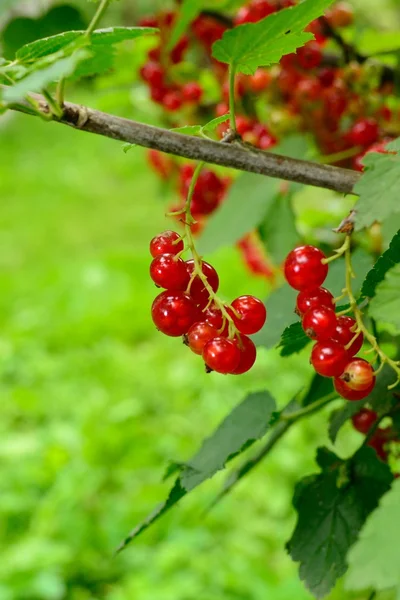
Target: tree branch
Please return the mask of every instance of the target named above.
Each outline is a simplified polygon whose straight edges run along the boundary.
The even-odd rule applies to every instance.
[[[307,161],[294,159],[263,151],[246,144],[235,142],[229,144],[188,136],[123,118],[67,102],[64,107],[63,117],[53,116],[53,121],[61,123],[80,130],[187,158],[290,181],[328,189],[343,193],[352,193],[354,186],[360,178],[360,174],[351,170]],[[31,94],[42,111],[48,114],[49,108],[45,99],[41,95]],[[12,110],[21,111],[21,106],[10,106]]]

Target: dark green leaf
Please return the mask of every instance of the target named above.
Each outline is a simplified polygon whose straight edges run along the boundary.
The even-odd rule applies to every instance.
[[[292,205],[292,196],[289,194],[278,194],[275,198],[271,207],[259,227],[260,236],[265,245],[267,252],[273,259],[275,263],[280,264],[294,247],[299,240],[299,235],[296,228],[295,221],[295,217]]]
[[[207,133],[215,130],[218,126],[219,125],[227,121],[230,117],[230,113],[227,113],[227,114],[217,117],[210,121],[202,127],[202,129],[203,133]]]
[[[268,319],[261,331],[252,338],[258,346],[264,346],[267,348],[271,348],[275,346],[279,343],[283,331],[293,323],[294,316],[294,311],[296,304],[296,292],[286,284],[277,290],[271,293],[266,302],[267,312],[269,315],[273,315],[273,319]]]
[[[400,264],[398,264],[387,272],[384,280],[380,282],[375,291],[375,296],[372,300],[369,307],[369,315],[379,321],[383,321],[394,325],[398,328],[400,328]]]
[[[312,380],[309,388],[307,393],[302,402],[302,406],[307,406],[333,393],[334,389],[332,379],[323,377],[318,374],[315,374]]]
[[[365,280],[361,289],[361,296],[372,298],[375,294],[376,288],[379,283],[384,280],[386,273],[396,264],[400,262],[400,231],[398,231],[391,242],[388,250],[381,255],[372,269],[367,275]]]
[[[219,61],[233,65],[235,70],[248,74],[253,74],[258,67],[278,63],[283,56],[292,52],[313,38],[313,34],[303,32],[309,23],[323,14],[324,10],[331,4],[333,0],[306,0],[299,5],[277,12],[258,22],[246,24],[227,31],[220,40],[213,45],[213,56]]]
[[[398,533],[400,529],[400,481],[395,481],[391,489],[382,499],[380,505],[369,518],[365,526],[362,530],[358,540],[348,554],[349,569],[346,579],[346,588],[356,591],[372,588],[377,591],[384,591],[395,587],[400,596],[400,547],[398,541]]]
[[[280,342],[278,347],[282,348],[280,352],[281,356],[289,356],[296,353],[300,352],[304,348],[311,342],[310,338],[306,336],[300,322],[295,322],[297,323],[293,323],[283,331]]]
[[[391,217],[392,215],[400,212],[400,204],[398,200],[398,184],[400,176],[400,157],[398,153],[400,149],[400,137],[386,146],[387,150],[396,152],[383,154],[379,153],[368,153],[364,159],[363,163],[367,168],[359,181],[356,185],[354,191],[360,196],[355,208],[357,212],[356,221],[356,229],[359,230],[365,227],[369,227],[376,221],[382,222]]]
[[[288,546],[290,554],[294,560],[300,562],[300,576],[310,591],[318,598],[326,596],[347,569],[346,556],[349,549],[354,543],[367,517],[377,506],[380,498],[389,488],[393,477],[388,466],[378,459],[372,449],[363,446],[349,461],[345,462],[326,450],[317,456],[322,470],[320,474],[305,478],[297,486],[293,502],[298,515],[298,522]]]

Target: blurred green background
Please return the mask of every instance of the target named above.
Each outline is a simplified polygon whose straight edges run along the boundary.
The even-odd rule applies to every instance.
[[[160,481],[169,460],[185,461],[248,390],[268,389],[282,406],[309,379],[310,371],[304,356],[282,359],[276,351],[261,351],[256,367],[250,374],[237,378],[205,374],[200,361],[179,343],[156,332],[148,313],[156,291],[148,276],[150,238],[168,225],[163,213],[173,197],[148,168],[143,150],[136,148],[125,154],[121,144],[20,115],[8,114],[0,118],[0,357],[1,379],[0,428],[0,600],[199,600],[310,600],[283,546],[295,522],[291,499],[295,482],[315,469],[314,447],[327,441],[317,417],[299,425],[261,466],[207,516],[203,512],[219,490],[225,475],[220,474],[193,494],[116,558],[112,553],[125,534],[168,493],[169,483]],[[120,51],[117,73],[70,90],[69,97],[106,110],[155,123],[159,117],[157,110],[149,109],[140,89],[132,89],[135,67],[141,60],[140,44],[134,51],[130,45]],[[223,295],[229,298],[247,292],[267,296],[267,284],[248,275],[235,249],[227,249],[208,258],[220,271]],[[130,12],[130,2],[120,2],[109,17],[110,24]],[[80,2],[84,20],[94,7]],[[332,212],[347,212],[332,199]],[[331,598],[348,598],[339,588]]]

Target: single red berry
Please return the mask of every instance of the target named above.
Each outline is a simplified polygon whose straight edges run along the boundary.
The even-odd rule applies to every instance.
[[[198,103],[201,99],[203,94],[203,90],[201,86],[196,82],[189,82],[182,87],[182,94],[185,102],[193,102]]]
[[[167,230],[159,234],[152,239],[150,243],[150,252],[153,257],[163,254],[173,254],[175,255],[184,250],[184,243],[179,234],[171,230]]]
[[[238,375],[249,371],[252,367],[256,361],[257,351],[255,345],[251,339],[244,335],[241,335],[240,341],[237,339],[234,340],[238,347],[240,351],[240,359],[239,363],[237,367],[232,373]]]
[[[219,336],[217,329],[205,321],[194,323],[187,333],[187,342],[191,350],[195,353],[201,355],[203,351],[204,347],[210,340],[215,338]]]
[[[316,372],[321,375],[327,377],[339,377],[343,372],[347,362],[348,358],[344,347],[332,340],[318,342],[314,345],[311,356],[311,362]]]
[[[202,356],[208,368],[219,373],[226,374],[233,373],[238,367],[240,360],[240,351],[234,341],[223,337],[216,337],[208,342],[204,347]]]
[[[163,101],[165,97],[168,92],[167,88],[163,86],[152,86],[150,89],[150,95],[152,100],[157,103],[163,103]]]
[[[319,70],[317,77],[321,84],[324,88],[330,88],[335,80],[336,76],[336,69],[335,69],[331,67],[324,67]]]
[[[164,107],[168,110],[172,112],[179,110],[181,108],[183,100],[181,94],[177,91],[168,91],[165,95],[162,101]]]
[[[370,409],[364,408],[357,413],[352,417],[352,422],[355,429],[361,433],[366,434],[370,431],[371,427],[377,422],[378,416],[376,412]]]
[[[198,306],[202,309],[206,307],[209,302],[209,292],[208,292],[199,276],[196,276],[192,282],[190,288],[190,295]],[[208,283],[215,293],[218,289],[219,285],[219,278],[215,269],[208,263],[202,260],[202,273],[206,276]],[[186,261],[186,267],[190,277],[191,277],[194,269],[194,260],[192,259]]]
[[[302,321],[302,327],[308,337],[315,340],[327,340],[331,338],[335,331],[337,318],[333,309],[323,306],[309,309],[305,314]]]
[[[250,76],[249,81],[249,86],[251,90],[255,93],[259,93],[265,90],[269,85],[272,79],[270,73],[264,69],[260,68],[256,70],[254,75]]]
[[[380,428],[375,431],[373,435],[367,443],[367,445],[375,450],[378,457],[385,462],[388,457],[388,452],[386,449],[387,444],[393,437],[392,427],[388,426],[388,427],[381,429]]]
[[[355,336],[355,329],[357,325],[356,321],[352,318],[347,316],[341,316],[337,318],[336,330],[332,338],[343,346],[347,346]],[[347,350],[348,357],[353,357],[359,352],[363,344],[364,337],[361,331],[358,336]]]
[[[323,252],[314,246],[307,245],[298,247],[290,252],[286,259],[284,267],[285,276],[290,286],[299,291],[310,289],[321,286],[327,276],[328,270],[328,265],[321,262],[326,258]]]
[[[370,387],[375,381],[374,369],[370,363],[364,359],[360,358],[357,358],[352,360],[347,364],[343,373],[341,376],[342,380],[345,381],[348,387],[356,391],[363,391],[370,388]]]
[[[308,77],[300,80],[297,85],[295,92],[295,97],[299,104],[303,105],[309,102],[314,102],[320,98],[321,92],[322,87],[318,79]]]
[[[222,336],[228,336],[229,324],[226,318],[224,321],[224,317],[220,309],[213,305],[212,303],[207,309],[202,312],[204,320],[218,330],[218,334]]]
[[[184,261],[173,254],[161,254],[154,258],[150,266],[150,276],[156,285],[165,289],[172,290],[185,290],[188,285],[190,277]]]
[[[317,67],[321,64],[322,58],[322,51],[320,45],[317,41],[312,40],[302,47],[297,50],[297,59],[299,64],[303,69],[307,70],[312,69]]]
[[[332,309],[335,307],[334,298],[332,294],[326,288],[320,287],[309,290],[302,291],[298,294],[297,299],[296,306],[298,314],[302,316],[309,310],[315,308],[324,306]]]
[[[218,104],[217,105],[215,111],[216,117],[220,117],[229,113],[229,106],[227,103],[223,102],[222,102]]]
[[[179,63],[183,60],[184,56],[185,53],[188,48],[189,44],[189,39],[187,36],[183,36],[178,42],[172,50],[171,53],[171,60],[173,64],[175,64]]]
[[[165,291],[154,299],[151,310],[153,322],[160,331],[166,335],[176,337],[184,335],[198,318],[198,310],[193,300],[188,294],[181,292]]]
[[[154,149],[150,149],[147,154],[148,161],[152,168],[160,175],[162,179],[166,180],[170,177],[172,173],[174,168],[174,164],[172,160],[169,156],[162,153]]]
[[[348,137],[351,143],[356,146],[368,146],[376,142],[379,136],[379,126],[376,120],[372,118],[364,118],[358,120],[353,126],[348,133]]]
[[[245,295],[235,299],[231,304],[232,310],[230,312],[235,325],[240,332],[247,335],[255,334],[262,328],[266,321],[267,313],[265,306],[258,298],[250,295]]]
[[[148,83],[153,87],[161,87],[164,82],[165,73],[163,68],[161,64],[157,62],[153,61],[148,61],[142,68],[140,72],[142,79]]]
[[[348,26],[352,24],[354,19],[354,11],[351,5],[347,2],[339,2],[334,5],[326,15],[327,20],[328,20],[330,25],[334,28],[339,28]]]
[[[375,385],[375,381],[371,384],[370,388],[361,391],[357,391],[350,388],[346,382],[337,375],[334,379],[334,385],[335,389],[340,396],[350,401],[356,401],[361,400],[367,397],[372,391]]]

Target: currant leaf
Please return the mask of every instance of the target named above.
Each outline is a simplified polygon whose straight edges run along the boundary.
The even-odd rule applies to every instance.
[[[370,304],[369,309],[369,314],[374,318],[381,321],[392,324],[398,328],[400,327],[400,299],[399,295],[400,283],[400,264],[398,264],[387,272],[384,280],[380,282],[375,291],[375,295]]]
[[[400,229],[393,238],[387,251],[382,254],[377,261],[372,269],[368,272],[361,289],[361,296],[371,298],[375,295],[376,289],[379,283],[384,280],[386,273],[394,266],[400,262]]]
[[[307,337],[304,331],[300,322],[296,322],[287,327],[283,332],[278,346],[280,349],[280,355],[284,357],[300,352],[304,348],[311,342],[311,338]]]

